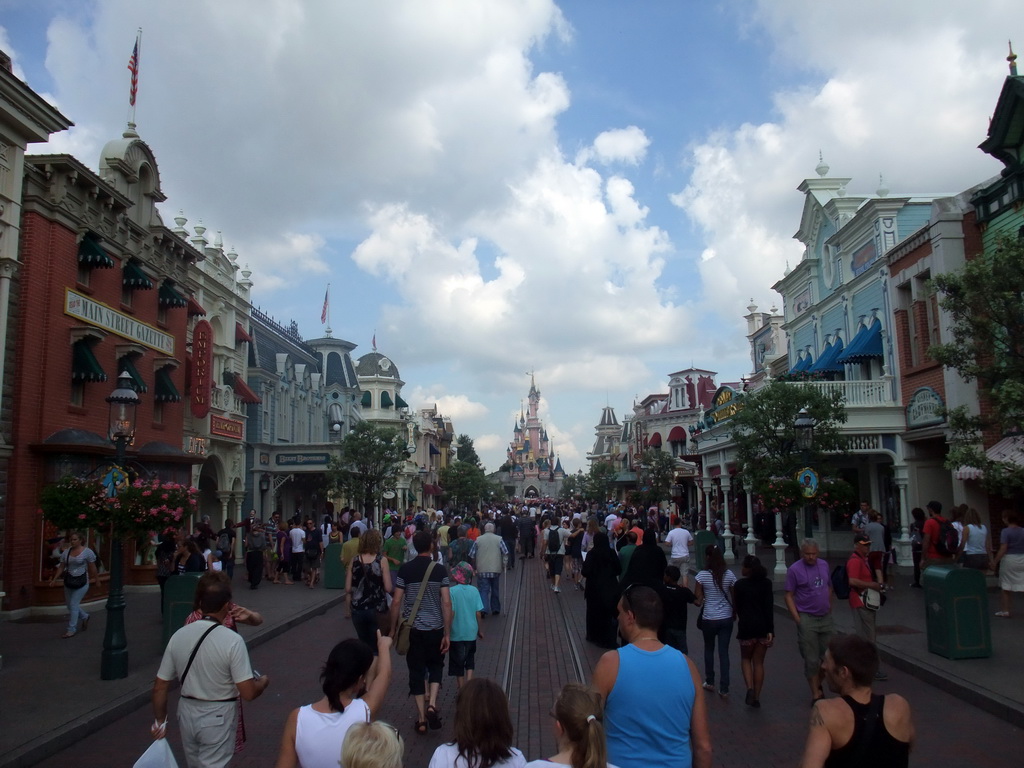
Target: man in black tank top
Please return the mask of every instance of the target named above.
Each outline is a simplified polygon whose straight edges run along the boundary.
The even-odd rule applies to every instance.
[[[915,732],[909,704],[902,696],[873,694],[872,687],[879,663],[876,645],[856,635],[836,635],[830,641],[822,667],[822,674],[830,689],[841,697],[817,700],[812,708],[809,732],[802,761],[801,768],[893,768],[907,768]]]

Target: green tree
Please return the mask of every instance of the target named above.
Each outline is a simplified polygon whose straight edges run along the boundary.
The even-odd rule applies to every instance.
[[[445,497],[457,507],[477,506],[483,500],[490,500],[490,493],[496,490],[488,480],[482,468],[473,463],[457,460],[446,467],[442,468],[439,474],[439,481],[444,491]]]
[[[826,391],[815,386],[795,383],[772,382],[742,398],[743,405],[730,420],[733,441],[736,447],[737,463],[742,466],[744,479],[756,493],[764,493],[771,478],[793,478],[802,467],[809,466],[815,469],[821,477],[826,477],[833,460],[845,450],[840,426],[848,420],[841,391]],[[815,420],[813,446],[806,452],[798,450],[794,424],[802,408]]]
[[[458,461],[467,463],[478,467],[482,466],[474,445],[474,441],[466,434],[461,434],[457,436],[457,442],[456,457]]]
[[[566,501],[572,500],[578,498],[587,498],[587,477],[580,469],[574,474],[570,474],[566,475],[560,489],[559,498]]]
[[[603,503],[608,500],[618,471],[611,461],[597,461],[592,464],[586,479],[585,487],[588,500]]]
[[[338,453],[331,457],[326,474],[329,488],[362,506],[367,515],[371,516],[383,491],[393,487],[408,455],[404,438],[396,429],[360,422],[340,441]]]
[[[669,497],[671,485],[675,475],[675,459],[668,452],[655,449],[650,449],[642,453],[635,465],[638,471],[638,489],[634,495],[637,501],[645,507],[655,506]]]
[[[969,260],[960,271],[936,276],[932,283],[941,295],[940,306],[951,315],[951,342],[929,348],[929,356],[960,374],[966,381],[976,381],[989,407],[980,414],[972,414],[965,405],[949,410],[947,414],[952,433],[952,443],[945,465],[951,469],[966,465],[983,469],[982,483],[987,490],[1009,496],[1024,491],[1024,468],[1012,462],[994,462],[987,457],[981,445],[983,431],[992,431],[1001,434],[1021,429],[1024,424],[1024,267],[1024,240],[1000,237],[994,248]]]

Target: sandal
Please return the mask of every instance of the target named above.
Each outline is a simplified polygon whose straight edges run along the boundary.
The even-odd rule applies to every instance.
[[[67,639],[71,638],[75,636],[75,633],[71,633],[65,632],[61,637],[61,639]]]
[[[425,735],[427,732],[427,721],[416,721],[415,726],[415,730],[418,734]]]
[[[440,730],[442,727],[442,721],[435,707],[431,705],[427,707],[426,712],[427,722],[431,730]]]

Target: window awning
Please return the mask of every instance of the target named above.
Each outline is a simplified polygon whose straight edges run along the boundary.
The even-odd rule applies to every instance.
[[[429,446],[429,455],[440,455],[441,452],[435,445],[431,444]]]
[[[204,316],[207,314],[205,310],[193,296],[188,296],[188,314],[190,317],[195,316]]]
[[[243,342],[253,343],[253,338],[243,326],[242,324],[236,322],[235,339],[236,344],[239,342]]]
[[[98,236],[91,233],[87,233],[79,243],[78,254],[78,261],[81,266],[92,268],[113,268],[115,265],[114,261],[100,244]]]
[[[156,370],[154,400],[158,402],[180,402],[182,398],[173,381],[170,374],[171,368],[166,366]]]
[[[836,358],[835,362],[839,364],[864,362],[873,358],[883,358],[883,350],[881,332],[881,323],[876,319],[870,327],[862,327],[843,353]]]
[[[134,260],[129,260],[123,265],[122,284],[125,288],[132,290],[151,290],[154,286],[152,280],[147,276],[138,263]]]
[[[124,356],[119,361],[119,371],[127,372],[131,378],[136,392],[141,393],[146,393],[148,388],[134,363],[131,356]]]
[[[89,382],[107,382],[107,376],[101,366],[92,350],[91,343],[87,340],[83,339],[73,343],[72,381]]]
[[[670,443],[682,443],[686,442],[686,433],[682,426],[676,426],[670,431],[668,439]]]
[[[381,394],[380,402],[382,408],[388,408],[392,407],[393,403],[392,399],[388,391],[384,390]]]
[[[408,405],[401,396],[396,394],[395,401],[396,408],[408,408]]]
[[[651,435],[648,441],[648,447],[654,448],[658,448],[662,446],[662,438],[660,433],[656,432]]]
[[[160,285],[158,299],[159,306],[170,308],[182,308],[187,306],[187,300],[182,296],[171,282],[165,281]]]
[[[809,371],[813,363],[813,359],[809,354],[799,358],[797,363],[793,367],[790,372],[804,372]]]
[[[372,396],[371,392],[367,390],[363,392],[361,399],[361,407],[368,408],[372,407]]]
[[[837,362],[837,358],[843,353],[844,345],[841,338],[837,337],[834,342],[826,345],[826,348],[819,357],[818,361],[811,366],[809,370],[812,372],[829,373],[839,373],[843,372],[843,365]]]
[[[991,447],[985,452],[989,460],[996,462],[1013,464],[1019,466],[1024,466],[1024,437],[1018,435],[1014,435],[1003,439]]]
[[[425,493],[428,495],[435,496],[441,495],[445,492],[443,490],[440,486],[433,484],[424,484],[423,488]]]
[[[235,375],[231,383],[232,388],[242,401],[247,404],[260,404],[262,400],[248,385],[241,376]]]

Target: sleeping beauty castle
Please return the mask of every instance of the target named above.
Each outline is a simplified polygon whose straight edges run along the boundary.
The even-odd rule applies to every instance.
[[[528,397],[528,405],[525,413],[521,410],[520,415],[514,426],[512,439],[507,450],[507,460],[498,474],[507,495],[521,499],[532,498],[557,498],[565,475],[559,459],[554,455],[554,451],[538,412],[541,396],[531,373],[531,384]]]

